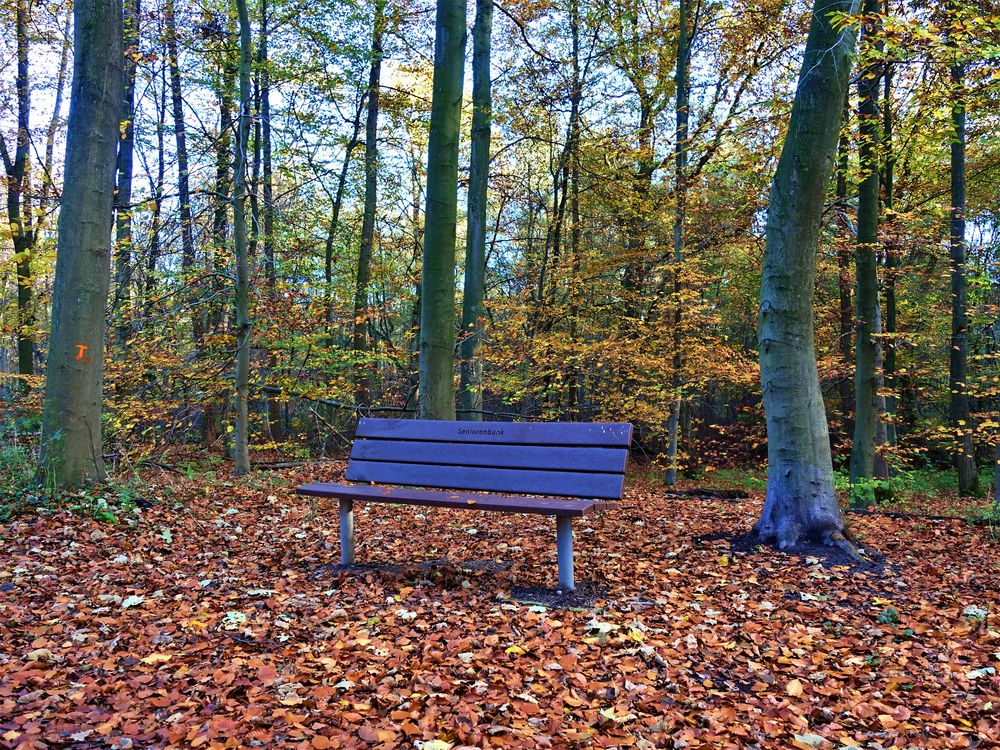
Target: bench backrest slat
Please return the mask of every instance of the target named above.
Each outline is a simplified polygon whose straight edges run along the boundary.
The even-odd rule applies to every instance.
[[[472,422],[439,420],[413,420],[367,418],[359,420],[356,437],[368,437],[388,439],[478,443],[504,443],[526,445],[582,446],[629,448],[631,441],[632,425],[625,423],[527,423]]]
[[[588,472],[623,473],[629,452],[624,448],[590,448],[551,446],[533,446],[496,444],[450,443],[403,440],[364,439],[355,441],[351,453],[352,459],[409,463],[454,465],[500,468],[539,469]]]
[[[630,424],[539,423],[506,423],[373,419],[360,419],[346,477],[352,481],[432,487],[441,489],[472,490],[605,499],[620,499],[632,428]]]

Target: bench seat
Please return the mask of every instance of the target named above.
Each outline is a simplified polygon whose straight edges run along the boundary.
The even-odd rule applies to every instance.
[[[499,512],[579,517],[587,516],[598,511],[614,508],[618,503],[607,501],[541,497],[524,497],[477,493],[464,493],[451,491],[324,483],[311,483],[299,487],[297,491],[300,495],[373,502],[439,507]]]

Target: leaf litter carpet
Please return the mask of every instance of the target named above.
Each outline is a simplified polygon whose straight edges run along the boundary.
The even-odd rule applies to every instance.
[[[297,483],[337,479],[342,465],[319,469],[275,472],[240,483],[205,484],[160,473],[148,478],[150,506],[131,523],[111,526],[62,512],[0,526],[0,746],[30,748],[281,747],[296,748],[627,747],[650,748],[983,748],[1000,746],[1000,545],[990,531],[956,521],[853,516],[849,520],[864,542],[885,555],[883,566],[860,569],[768,549],[734,550],[718,533],[746,533],[760,509],[759,499],[741,503],[670,495],[634,483],[620,509],[575,522],[578,592],[570,598],[556,594],[554,521],[548,518],[378,505],[358,506],[358,570],[340,571],[336,506],[293,495]]]

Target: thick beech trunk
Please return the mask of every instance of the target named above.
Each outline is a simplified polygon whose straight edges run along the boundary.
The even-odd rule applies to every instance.
[[[835,494],[829,437],[815,354],[813,310],[814,279],[821,215],[834,160],[848,74],[855,43],[855,30],[841,27],[831,15],[853,13],[858,9],[855,0],[816,0],[789,125],[770,193],[762,283],[759,330],[761,380],[768,435],[768,482],[765,504],[754,530],[761,540],[786,548],[810,537],[829,543],[843,543],[844,519]]]
[[[468,195],[466,253],[463,292],[462,339],[460,346],[461,371],[459,396],[462,418],[479,422],[482,418],[482,363],[479,352],[483,331],[484,300],[486,261],[486,214],[488,190],[492,105],[490,67],[493,0],[477,0],[477,11],[473,31],[473,76],[470,174]]]
[[[49,487],[68,487],[103,479],[101,415],[107,301],[110,283],[111,233],[115,184],[116,152],[124,90],[122,4],[113,0],[77,0],[74,6],[74,65],[64,171],[64,188],[58,225],[57,257],[53,293],[52,328],[49,343],[39,469]]]
[[[434,73],[428,153],[427,182],[422,274],[419,382],[420,417],[427,419],[454,419],[456,413],[453,377],[455,340],[455,262],[458,159],[466,34],[466,0],[437,0]]]

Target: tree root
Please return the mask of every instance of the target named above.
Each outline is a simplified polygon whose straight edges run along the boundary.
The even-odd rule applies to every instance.
[[[849,532],[845,529],[843,533],[837,532],[831,535],[827,544],[839,549],[847,554],[859,564],[864,564],[872,562],[862,555],[856,545],[856,540],[849,538]]]

